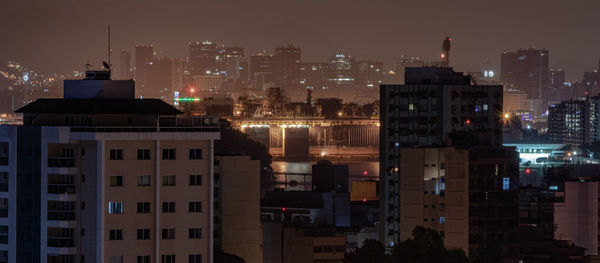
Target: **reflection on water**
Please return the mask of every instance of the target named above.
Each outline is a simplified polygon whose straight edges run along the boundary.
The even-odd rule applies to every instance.
[[[272,167],[275,174],[276,188],[285,188],[286,186],[285,182],[287,182],[287,190],[310,190],[311,186],[311,180],[312,166],[318,162],[299,162],[273,161]],[[375,161],[346,161],[342,160],[338,161],[334,160],[331,162],[334,164],[349,165],[349,171],[350,181],[365,181],[371,179],[377,180],[379,173],[379,162]],[[352,187],[350,183],[348,187]]]

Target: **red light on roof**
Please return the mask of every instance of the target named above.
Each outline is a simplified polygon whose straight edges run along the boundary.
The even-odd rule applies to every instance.
[[[464,122],[467,124],[470,124],[471,123],[470,119],[468,119]]]
[[[531,169],[530,168],[526,168],[525,171],[526,174],[530,174],[531,173]]]
[[[365,203],[368,201],[366,200],[368,199],[364,198],[361,200]]]
[[[282,207],[281,209],[283,213],[284,212],[286,211],[286,207]]]
[[[363,175],[366,175],[364,176],[368,175],[368,173],[365,169],[365,171],[363,171]]]

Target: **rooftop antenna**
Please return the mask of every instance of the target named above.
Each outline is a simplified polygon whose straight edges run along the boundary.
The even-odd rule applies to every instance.
[[[111,42],[111,35],[110,28],[110,24],[108,24],[108,63],[109,67],[112,66],[111,61],[111,55],[112,51],[110,46]]]

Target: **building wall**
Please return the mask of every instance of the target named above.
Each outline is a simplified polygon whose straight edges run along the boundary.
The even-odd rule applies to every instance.
[[[246,263],[258,263],[262,262],[262,229],[260,219],[260,160],[253,160],[248,156],[219,156],[214,159],[219,163],[215,167],[215,177],[220,190],[214,192],[218,193],[219,199],[215,199],[219,204],[215,211],[220,211],[220,216],[218,226],[215,230],[221,233],[214,239],[220,238],[220,246],[226,252],[242,257]]]
[[[2,158],[6,157],[6,162],[2,161],[0,165],[0,172],[9,179],[0,191],[0,197],[2,209],[0,219],[0,226],[9,228],[7,232],[2,234],[2,239],[6,238],[7,242],[0,243],[0,252],[2,257],[6,256],[7,262],[12,263],[16,262],[17,254],[16,242],[17,230],[19,226],[17,222],[17,177],[16,173],[17,167],[17,126],[0,126],[0,143],[6,152],[2,153]]]
[[[585,255],[598,255],[598,182],[565,182],[564,198],[564,202],[554,204],[554,222],[556,226],[556,230],[554,233],[554,238],[560,240],[569,240],[573,241],[575,245],[586,248]]]
[[[402,190],[400,194],[400,241],[412,238],[412,231],[417,226],[422,226],[434,229],[442,233],[447,248],[462,248],[468,255],[468,229],[469,225],[468,212],[468,152],[464,150],[458,150],[451,148],[412,149],[405,148],[401,150],[402,158],[400,162],[400,186]]]

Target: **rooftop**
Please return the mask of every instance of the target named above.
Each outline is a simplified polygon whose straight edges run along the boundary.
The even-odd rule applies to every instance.
[[[15,111],[17,113],[37,113],[60,114],[137,114],[160,115],[175,115],[183,113],[160,99],[38,99]]]

